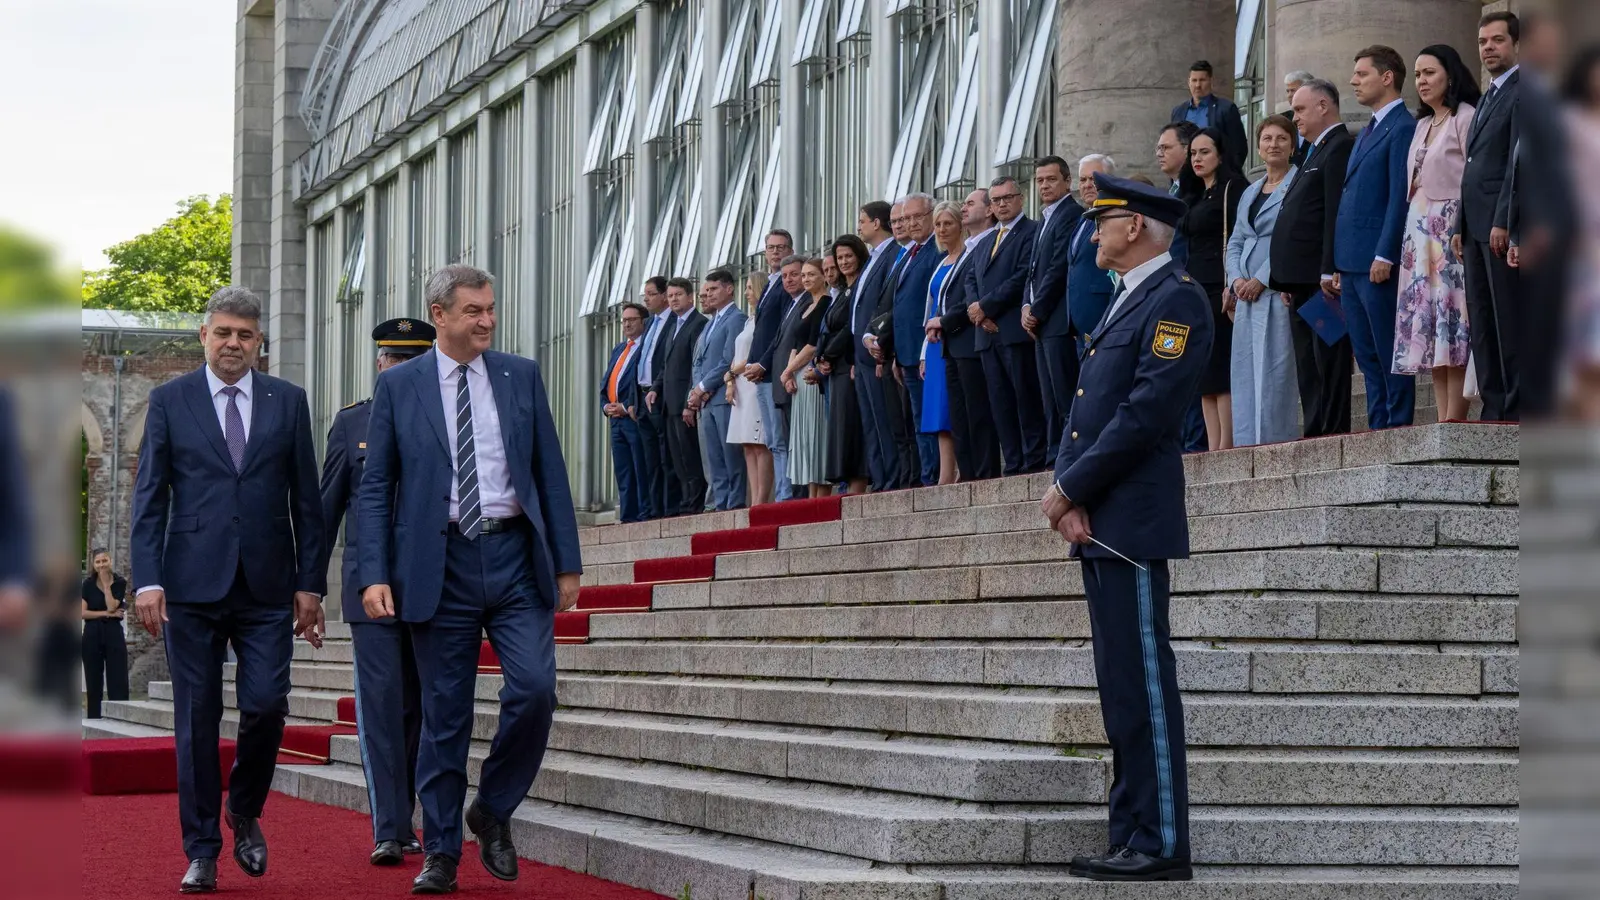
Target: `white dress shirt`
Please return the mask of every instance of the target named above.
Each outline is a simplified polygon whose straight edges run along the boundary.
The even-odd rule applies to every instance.
[[[474,456],[477,467],[481,515],[486,518],[504,518],[516,516],[522,511],[511,481],[500,421],[485,362],[480,354],[467,364],[474,442]],[[453,474],[459,468],[454,424],[457,417],[457,394],[459,387],[458,362],[439,349],[436,354],[444,416],[451,439],[448,443]],[[459,516],[458,478],[451,477],[448,516],[451,521],[457,521]]]
[[[666,333],[671,315],[670,307],[653,316],[653,321],[644,337],[640,350],[641,354],[637,380],[638,385],[649,387],[653,385],[652,357],[656,348]]]
[[[885,253],[886,249],[892,246],[899,249],[899,245],[891,239],[886,239],[875,247],[871,248],[869,260],[857,278],[856,284],[863,284]],[[861,292],[856,291],[852,299],[851,317],[849,325],[853,330],[861,297]]]
[[[1143,263],[1124,274],[1121,279],[1122,289],[1102,320],[1102,324],[1111,320],[1126,298],[1157,270],[1173,260],[1169,252],[1163,252],[1156,257]]]
[[[1494,88],[1503,88],[1507,80],[1520,69],[1520,63],[1512,67],[1491,80],[1491,86]]]

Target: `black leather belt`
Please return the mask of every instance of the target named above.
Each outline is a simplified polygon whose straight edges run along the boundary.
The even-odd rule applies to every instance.
[[[520,514],[512,517],[498,518],[486,517],[480,518],[479,534],[492,534],[506,531],[522,527],[528,523],[526,515]],[[451,521],[450,528],[460,534],[459,522]]]

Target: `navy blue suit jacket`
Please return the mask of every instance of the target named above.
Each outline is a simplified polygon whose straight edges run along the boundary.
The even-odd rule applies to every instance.
[[[1367,273],[1376,257],[1383,257],[1398,269],[1408,203],[1408,157],[1417,122],[1403,105],[1387,113],[1377,127],[1363,138],[1358,137],[1349,158],[1334,232],[1334,264],[1339,272]],[[1397,271],[1390,280],[1399,278]]]
[[[1114,293],[1114,285],[1109,272],[1100,268],[1097,263],[1097,246],[1093,241],[1093,225],[1081,219],[1074,223],[1067,247],[1069,270],[1067,282],[1068,305],[1074,333],[1084,337],[1093,333],[1109,305]],[[1088,224],[1082,234],[1078,234],[1080,226]]]
[[[995,243],[1000,233],[998,228],[972,249],[974,257],[966,268],[966,290],[968,302],[977,301],[988,318],[995,320],[999,327],[998,339],[1005,344],[1024,344],[1032,340],[1021,327],[1020,310],[1029,273],[1033,247],[1038,231],[1038,223],[1023,215],[1015,220],[995,251]]]
[[[359,538],[358,518],[354,509],[362,476],[367,450],[366,438],[371,410],[370,400],[364,400],[343,409],[336,414],[328,435],[320,488],[325,534],[321,571],[326,571],[341,523],[345,525],[344,542],[341,563],[341,605],[346,622],[364,623],[371,621],[362,605],[357,573]]]
[[[1240,110],[1232,100],[1209,93],[1201,105],[1208,107],[1208,124],[1221,130],[1227,143],[1228,154],[1239,167],[1243,168],[1248,155],[1249,145]],[[1193,105],[1192,99],[1187,99],[1173,108],[1169,121],[1178,122],[1187,121],[1187,112]]]
[[[18,438],[19,433],[10,396],[6,391],[0,389],[0,586],[32,582],[32,537],[24,462]]]
[[[862,340],[868,329],[871,320],[878,311],[891,277],[900,248],[891,239],[881,246],[880,257],[875,265],[869,260],[868,264],[872,268],[857,283],[854,298],[855,307],[852,323],[855,351],[854,361],[858,365],[874,366],[875,362]]]
[[[901,366],[915,369],[921,361],[921,349],[924,338],[929,284],[944,256],[938,248],[935,238],[931,236],[920,245],[916,257],[908,259],[900,268],[898,283],[894,291],[893,310],[895,359]]]
[[[435,350],[379,374],[372,404],[366,467],[358,498],[361,538],[358,585],[387,584],[392,588],[399,617],[405,622],[426,622],[434,616],[443,588],[451,486],[454,478],[448,441],[453,440],[453,429],[446,422]],[[582,572],[575,513],[567,471],[537,362],[494,350],[482,354],[498,412],[513,489],[545,556],[533,562],[547,606],[557,603],[556,574]],[[537,564],[544,560],[554,567],[550,572]]]
[[[216,603],[227,595],[241,566],[251,593],[262,604],[291,604],[294,592],[326,593],[324,527],[307,399],[301,387],[257,371],[252,374],[251,420],[242,471],[236,472],[219,422],[204,369],[197,369],[156,388],[150,394],[133,501],[130,543],[133,587],[163,586],[168,603]]]
[[[1083,209],[1067,196],[1050,216],[1048,224],[1042,224],[1035,241],[1029,283],[1031,290],[1031,314],[1040,321],[1038,332],[1041,337],[1060,337],[1070,334],[1071,320],[1066,305],[1069,287],[1069,242],[1079,223]]]
[[[1079,395],[1075,397],[1054,470],[1058,486],[1073,503],[1087,509],[1094,537],[1134,560],[1187,558],[1189,549],[1182,454],[1182,432],[1185,415],[1210,358],[1214,323],[1206,293],[1174,262],[1168,262],[1145,279],[1091,335],[1080,355]],[[1073,545],[1074,556],[1111,559],[1115,555],[1095,544]]]
[[[763,381],[772,382],[773,358],[777,337],[792,302],[784,288],[781,277],[774,281],[761,297],[753,313],[756,323],[752,334],[751,345],[747,361],[761,365],[768,376]]]
[[[638,370],[642,353],[643,335],[636,342],[634,351],[619,376],[618,385],[618,400],[624,407],[635,408],[639,406],[637,391]],[[598,395],[601,409],[609,402],[608,388],[609,376],[619,356],[626,344],[625,340],[612,347],[601,376]]]

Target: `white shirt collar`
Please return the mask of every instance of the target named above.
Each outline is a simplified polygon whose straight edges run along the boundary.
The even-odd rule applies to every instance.
[[[990,226],[977,234],[970,237],[965,240],[965,246],[969,249],[975,246],[994,231],[997,226]]]
[[[666,307],[660,312],[654,315],[654,318],[664,323],[671,315],[670,307]]]
[[[442,350],[436,349],[436,358],[441,381],[454,381],[458,378],[457,370],[461,363],[455,360]],[[481,354],[466,364],[473,375],[486,376],[486,367]]]
[[[767,289],[770,290],[774,283],[781,279],[782,276],[780,271],[770,273],[767,280]]]
[[[1068,198],[1064,197],[1063,198],[1049,204],[1042,209],[1042,217],[1048,217]]]
[[[1312,146],[1320,146],[1324,139],[1336,129],[1346,127],[1342,121],[1339,121],[1329,127],[1317,137]]]
[[[1135,267],[1122,276],[1122,283],[1125,288],[1124,296],[1131,294],[1145,280],[1157,270],[1172,260],[1170,252],[1163,252],[1156,257]]]
[[[1025,214],[1020,212],[1011,220],[998,223],[998,227],[1003,227],[1010,231],[1014,226]]]
[[[1491,84],[1497,88],[1503,88],[1505,83],[1513,74],[1519,70],[1520,64],[1512,67],[1500,75],[1492,79]]]
[[[234,386],[238,388],[242,399],[248,401],[252,399],[253,385],[253,369],[247,369],[243,375]],[[214,373],[208,364],[204,368],[210,394],[214,398],[228,385]]]
[[[870,256],[874,259],[881,255],[888,246],[899,246],[890,238],[884,240],[870,249]]]
[[[1404,106],[1404,97],[1398,97],[1373,113],[1376,123],[1380,124],[1387,115],[1396,108]]]

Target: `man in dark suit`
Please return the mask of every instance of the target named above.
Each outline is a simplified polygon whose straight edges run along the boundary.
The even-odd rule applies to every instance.
[[[788,300],[787,309],[779,326],[780,337],[794,317],[802,314],[810,301],[802,286],[803,256],[791,255],[780,262],[780,285]],[[774,385],[772,400],[777,429],[781,429],[782,445],[785,452],[785,463],[783,468],[787,470],[787,454],[789,427],[793,396],[780,385]],[[803,487],[797,493],[788,480],[786,470],[778,484],[791,485],[787,495],[774,494],[775,499],[803,499],[808,495]],[[779,377],[789,360],[779,357],[780,351],[776,338],[772,350],[772,365],[776,372],[771,378]],[[764,383],[770,376],[764,369],[760,376]],[[776,476],[777,463],[775,457],[774,463]]]
[[[1081,209],[1070,197],[1071,185],[1066,161],[1054,155],[1039,159],[1035,165],[1035,183],[1042,208],[1042,218],[1032,254],[1021,317],[1023,327],[1034,340],[1045,427],[1046,457],[1053,460],[1077,383],[1077,352],[1072,337],[1072,322],[1067,300],[1070,241],[1077,229]]]
[[[991,208],[998,222],[994,232],[974,250],[974,264],[965,273],[969,317],[974,325],[990,333],[990,346],[981,354],[1001,447],[1004,476],[1036,471],[1045,466],[1046,437],[1037,363],[1030,336],[1022,327],[1020,313],[1038,224],[1023,214],[1022,192],[1014,178],[996,178],[990,188]]]
[[[883,396],[889,435],[895,456],[898,479],[887,487],[897,489],[920,483],[921,468],[909,394],[894,365],[895,361],[889,351],[893,346],[893,310],[897,289],[913,243],[907,236],[904,197],[891,206],[891,228],[893,247],[885,251],[885,261],[890,264],[871,316],[872,326],[862,340],[875,364],[874,374],[878,379]]]
[[[1067,282],[1067,299],[1076,351],[1082,351],[1087,336],[1094,331],[1109,305],[1115,288],[1111,274],[1098,266],[1096,246],[1093,239],[1094,219],[1081,217],[1075,224],[1067,248],[1069,267]],[[1111,157],[1101,154],[1090,154],[1079,163],[1078,184],[1083,209],[1090,209],[1099,195],[1094,176],[1100,174],[1110,176],[1115,174],[1115,163]],[[1072,359],[1072,378],[1077,381],[1077,352]]]
[[[903,483],[907,486],[930,485],[938,482],[939,454],[936,435],[921,433],[923,382],[920,368],[929,286],[942,258],[933,236],[933,197],[917,192],[905,198],[902,207],[903,229],[908,245],[893,288],[892,300],[893,344],[884,361],[894,366],[894,379],[904,386],[907,403],[908,441],[902,445],[900,457]]]
[[[1415,376],[1393,373],[1398,267],[1409,200],[1408,158],[1416,122],[1406,108],[1400,93],[1406,65],[1396,50],[1376,44],[1357,54],[1352,83],[1358,101],[1374,113],[1353,144],[1336,221],[1334,242],[1335,284],[1340,294],[1354,354],[1366,384],[1369,430],[1410,425],[1414,414]]]
[[[618,487],[618,504],[619,520],[624,523],[644,520],[645,501],[644,496],[648,476],[645,466],[646,448],[638,427],[639,401],[637,390],[637,372],[642,354],[639,347],[649,312],[641,304],[627,303],[622,306],[621,321],[624,339],[612,349],[599,389],[601,412],[608,422],[613,465]]]
[[[1051,485],[1040,502],[1046,517],[1071,545],[1070,555],[1081,560],[1090,617],[1097,685],[1107,738],[1118,763],[1109,795],[1109,851],[1072,859],[1073,874],[1104,881],[1190,880],[1191,876],[1184,722],[1169,629],[1170,560],[1189,557],[1180,425],[1188,399],[1196,392],[1213,343],[1213,316],[1205,293],[1167,252],[1175,225],[1185,213],[1185,203],[1154,187],[1097,175],[1098,200],[1085,215],[1095,218],[1099,262],[1122,277],[1118,295],[1085,345],[1079,385]]]
[[[774,362],[774,351],[780,328],[793,304],[791,291],[785,288],[784,263],[793,254],[793,238],[787,230],[774,229],[765,236],[764,259],[768,267],[767,283],[755,309],[750,312],[756,320],[743,377],[756,385],[762,426],[762,437],[771,454],[774,473],[773,500],[787,500],[792,492],[788,476],[788,454],[787,435],[778,411],[778,395],[787,394],[780,387],[775,393],[771,373],[775,366],[780,374],[783,366]]]
[[[356,713],[363,768],[367,782],[374,840],[370,863],[382,866],[400,865],[405,855],[422,852],[412,827],[421,721],[420,685],[409,630],[392,619],[375,621],[366,615],[358,582],[359,521],[355,508],[367,454],[368,426],[372,409],[369,397],[350,405],[336,414],[328,436],[320,486],[325,536],[322,568],[325,572],[342,521],[345,526],[342,561],[341,601],[344,621],[350,625],[354,648]],[[381,373],[423,353],[433,345],[434,326],[419,320],[401,317],[379,324],[371,334],[378,347],[377,371]]]
[[[858,234],[871,250],[865,271],[858,278],[852,300],[851,322],[855,348],[854,379],[862,425],[863,444],[867,454],[871,488],[875,490],[891,489],[901,484],[898,448],[895,443],[884,386],[878,374],[878,364],[865,341],[869,328],[887,288],[900,248],[891,238],[892,207],[885,201],[871,201],[858,211]]]
[[[966,239],[965,250],[945,280],[943,313],[940,319],[940,339],[946,363],[946,381],[954,443],[962,482],[998,477],[1000,473],[999,450],[987,385],[982,368],[981,353],[988,345],[989,332],[972,324],[968,312],[965,272],[973,263],[973,249],[989,235],[994,227],[986,190],[980,188],[969,193],[962,206],[962,223]]]
[[[666,295],[670,316],[664,336],[665,344],[661,357],[658,401],[664,407],[669,457],[681,489],[680,505],[668,513],[678,515],[696,514],[705,511],[707,487],[701,456],[695,413],[689,409],[687,400],[693,384],[693,350],[708,319],[694,308],[694,282],[683,278],[668,279]]]
[[[262,343],[260,302],[251,291],[229,285],[211,296],[200,333],[207,365],[155,389],[150,395],[135,487],[130,538],[137,617],[152,636],[164,633],[175,707],[180,819],[189,866],[179,890],[206,893],[216,888],[216,860],[221,848],[219,819],[224,813],[234,834],[233,859],[252,878],[266,874],[267,848],[259,821],[271,785],[287,713],[293,640],[299,634],[320,647],[326,574],[317,469],[306,392],[289,382],[253,371]],[[224,652],[231,643],[237,659],[238,738],[226,809],[222,809],[219,749]]]
[[[1293,121],[1292,107],[1294,95],[1304,84],[1314,79],[1314,75],[1304,70],[1296,70],[1285,75],[1284,80],[1286,99],[1291,108],[1284,113]],[[1295,135],[1296,146],[1290,157],[1290,164],[1297,167],[1303,165],[1311,145],[1310,141],[1297,131]]]
[[[0,633],[21,631],[26,625],[31,610],[33,573],[32,538],[24,457],[20,447],[13,403],[9,393],[0,388]]]
[[[1271,286],[1298,310],[1321,290],[1332,300],[1338,297],[1333,254],[1335,228],[1353,141],[1339,115],[1338,88],[1326,81],[1315,78],[1295,94],[1294,109],[1297,128],[1312,144],[1306,163],[1287,188],[1270,247]],[[1326,345],[1301,315],[1290,316],[1305,437],[1350,432],[1352,353],[1348,336]]]
[[[1188,76],[1189,99],[1173,108],[1170,120],[1176,122],[1188,121],[1199,129],[1213,126],[1222,131],[1227,144],[1227,153],[1239,168],[1244,169],[1249,146],[1240,110],[1232,100],[1212,94],[1214,68],[1207,60],[1199,60],[1192,64]]]
[[[1518,317],[1522,312],[1515,308],[1516,274],[1507,264],[1514,197],[1514,150],[1519,136],[1519,47],[1521,23],[1514,13],[1501,12],[1484,15],[1478,31],[1479,54],[1492,83],[1475,113],[1468,136],[1460,209],[1453,243],[1464,264],[1465,286],[1473,359],[1483,406],[1480,418],[1491,421],[1516,421],[1519,415]]]
[[[1178,119],[1166,124],[1158,135],[1156,153],[1157,163],[1166,182],[1165,188],[1169,196],[1177,196],[1180,189],[1180,178],[1188,163],[1188,147],[1200,129],[1192,122]],[[1185,452],[1204,452],[1208,447],[1202,398],[1197,394],[1192,400],[1185,414],[1183,436]],[[1187,247],[1184,235],[1178,231],[1173,240],[1169,252],[1180,266],[1187,264]]]
[[[680,504],[677,478],[667,454],[665,414],[656,387],[667,342],[663,338],[672,319],[666,301],[667,278],[657,275],[646,280],[642,293],[643,301],[650,315],[639,349],[639,363],[637,367],[636,394],[641,399],[636,409],[636,420],[644,451],[643,458],[637,465],[643,472],[641,512],[644,519],[656,519],[676,510]]]
[[[439,336],[435,350],[378,376],[369,428],[367,462],[358,500],[361,540],[359,568],[365,611],[373,620],[397,616],[411,627],[423,692],[423,739],[417,768],[426,857],[412,893],[443,894],[456,890],[478,661],[484,632],[503,667],[498,731],[484,762],[475,802],[465,812],[465,825],[476,835],[484,868],[501,881],[518,877],[509,821],[532,785],[544,755],[555,706],[554,615],[577,603],[581,566],[576,520],[564,459],[537,362],[490,349],[496,324],[492,276],[468,265],[446,265],[429,277],[424,296]]]

